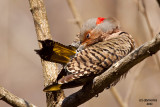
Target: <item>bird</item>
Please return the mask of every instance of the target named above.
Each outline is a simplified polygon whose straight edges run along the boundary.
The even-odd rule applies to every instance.
[[[128,33],[121,30],[119,22],[117,19],[110,17],[106,18],[100,17],[96,18],[92,18],[87,20],[83,25],[78,36],[80,38],[71,45],[76,48],[75,49],[75,54],[66,62],[64,67],[61,71],[58,77],[56,82],[46,87],[45,87],[43,91],[48,92],[53,91],[57,91],[61,89],[71,88],[79,86],[84,85],[92,81],[97,76],[103,73],[104,72],[115,63],[120,60],[132,51],[135,47],[135,43],[133,37],[129,34]]]

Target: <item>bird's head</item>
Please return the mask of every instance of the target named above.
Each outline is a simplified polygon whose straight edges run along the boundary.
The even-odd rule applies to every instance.
[[[110,36],[108,35],[112,35],[111,34],[119,31],[119,22],[114,18],[110,18],[112,17],[106,18],[99,17],[97,18],[93,18],[86,21],[83,25],[80,31],[80,36],[79,34],[80,41],[80,45],[79,49],[81,50],[88,46],[92,45],[96,43],[101,42],[105,40]]]

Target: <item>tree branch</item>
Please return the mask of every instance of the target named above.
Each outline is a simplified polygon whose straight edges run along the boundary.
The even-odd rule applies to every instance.
[[[39,40],[52,39],[52,36],[51,36],[48,22],[47,17],[46,10],[44,5],[43,0],[29,0],[31,13],[32,13],[34,22],[37,35],[37,39]],[[55,81],[57,77],[58,73],[59,72],[56,64],[51,62],[45,61],[42,60],[43,71],[44,79],[44,85],[46,86],[53,83],[53,81]],[[47,101],[47,106],[50,107],[57,106],[62,105],[58,103],[61,103],[64,98],[64,94],[63,91],[59,91],[57,92],[52,92],[46,93]],[[39,47],[42,48],[41,44],[39,42]]]
[[[7,90],[0,86],[0,100],[2,100],[11,105],[11,106],[18,107],[36,107],[36,106],[30,103],[23,99],[18,97],[11,93]]]
[[[94,82],[87,85],[83,86],[83,88],[77,92],[71,95],[65,99],[64,100],[62,104],[62,107],[68,107],[70,106],[75,107],[87,101],[99,93],[103,91],[106,87],[106,86],[110,86],[110,84],[111,84],[123,75],[127,73],[129,69],[146,58],[154,54],[159,50],[160,50],[160,32],[155,38],[148,42],[147,42],[138,48],[133,51],[128,55],[116,63],[111,66],[108,70],[99,76],[97,76],[94,80]]]

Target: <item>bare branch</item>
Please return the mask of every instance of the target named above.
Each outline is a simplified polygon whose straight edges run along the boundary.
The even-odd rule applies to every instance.
[[[18,107],[36,107],[36,106],[30,103],[23,99],[18,97],[11,93],[7,90],[0,86],[0,100],[2,100],[11,105],[11,106]]]
[[[139,10],[143,15],[146,21],[150,34],[151,38],[155,37],[154,36],[154,32],[153,29],[149,20],[149,16],[148,18],[146,7],[145,2],[146,1],[143,0],[139,1],[136,3],[138,8],[139,8]],[[159,56],[157,54],[153,57],[156,63],[159,70],[160,70],[160,63]]]
[[[99,93],[103,91],[106,87],[107,86],[109,87],[112,83],[123,75],[127,73],[129,69],[133,68],[132,67],[151,55],[156,53],[159,49],[160,51],[160,32],[155,38],[148,42],[147,42],[138,48],[133,51],[128,55],[116,63],[111,66],[108,70],[99,76],[97,76],[94,80],[94,82],[84,86],[82,89],[75,93],[71,95],[65,99],[64,100],[62,104],[62,107],[68,107],[70,106],[75,107],[87,101]]]
[[[76,21],[76,25],[77,24],[80,29],[82,25],[82,19],[81,19],[79,14],[76,9],[75,4],[74,6],[73,0],[67,0],[67,2],[69,6],[74,17]]]
[[[32,13],[34,22],[37,35],[37,39],[39,40],[52,39],[52,36],[51,36],[49,27],[47,17],[46,11],[43,0],[29,0],[31,13]],[[42,60],[43,71],[44,79],[44,85],[46,86],[53,83],[53,81],[55,81],[57,77],[58,73],[58,69],[56,64],[51,62],[44,61]],[[55,106],[59,103],[57,102],[63,102],[61,101],[65,98],[64,97],[63,91],[59,91],[57,92],[52,93],[52,92],[46,94],[47,98],[47,105],[48,107]],[[41,49],[41,45],[39,43],[39,45]]]
[[[135,70],[136,72],[133,76],[133,78],[129,85],[128,91],[126,95],[124,102],[125,100],[125,103],[126,107],[128,107],[128,103],[130,98],[132,94],[133,88],[135,85],[137,78],[138,80],[139,75],[143,68],[146,62],[146,60],[144,61],[138,66],[137,70]],[[144,0],[139,1],[139,0],[138,1],[136,0],[135,2],[137,6],[139,11],[142,13],[146,20],[146,22],[148,26],[150,32],[150,36],[153,38],[154,37],[154,33],[152,28],[151,25],[151,24],[148,17],[145,4],[144,1]],[[159,55],[156,55],[153,57],[160,69],[159,63],[158,65],[159,62],[158,57],[158,56]]]

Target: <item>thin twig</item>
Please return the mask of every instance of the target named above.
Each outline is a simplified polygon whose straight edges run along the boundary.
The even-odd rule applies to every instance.
[[[144,16],[146,20],[146,22],[148,26],[150,33],[150,34],[153,39],[154,35],[154,32],[152,26],[151,28],[151,24],[148,17],[146,9],[146,4],[145,6],[144,0],[142,0],[142,3],[138,5],[142,5],[143,9],[143,13],[141,10],[141,12]],[[139,3],[140,3],[140,2],[139,1]]]
[[[110,90],[113,95],[118,103],[119,103],[120,107],[125,107],[125,103],[123,102],[121,97],[116,89],[117,88],[111,87]]]
[[[143,68],[146,62],[145,60],[144,62],[142,62],[138,67],[136,71],[135,69],[136,72],[133,76],[133,78],[129,85],[128,91],[124,100],[125,104],[126,107],[128,107],[129,100],[131,96],[133,89],[133,88],[135,85],[137,78],[138,80],[139,75]],[[149,20],[149,18],[148,18],[145,6],[144,1],[143,2],[142,6],[141,4],[140,6],[140,1],[139,0],[137,1],[138,0],[135,1],[138,8],[145,17],[146,19],[146,23],[147,21],[148,27],[149,29],[151,34],[149,34],[153,37],[152,38],[154,37],[154,33],[150,23]],[[156,60],[157,55],[154,56],[155,61],[157,61],[157,58]],[[158,61],[159,63],[159,60]]]
[[[52,39],[52,36],[51,36],[48,22],[47,17],[46,11],[43,0],[29,0],[31,13],[32,13],[34,22],[37,35],[37,39],[39,40]],[[42,60],[43,71],[44,79],[44,85],[46,86],[53,83],[53,81],[55,81],[57,77],[58,73],[59,72],[56,64],[51,62],[44,61]],[[48,107],[62,105],[58,103],[61,103],[64,98],[64,94],[63,91],[59,91],[57,92],[51,93],[53,92],[46,93],[47,101],[47,105]],[[39,46],[41,49],[41,45],[39,42]]]
[[[103,91],[106,87],[106,86],[110,86],[112,83],[123,75],[127,73],[129,69],[133,67],[135,65],[142,61],[146,58],[154,54],[159,50],[160,50],[160,32],[155,38],[148,42],[147,42],[138,48],[133,51],[122,59],[116,63],[111,66],[108,70],[95,78],[93,84],[92,82],[87,85],[85,85],[82,89],[75,93],[71,95],[70,96],[65,98],[62,104],[62,107],[70,107],[70,106],[74,107],[78,106],[83,103],[87,101],[99,93]]]
[[[126,95],[124,100],[125,104],[125,107],[128,107],[129,102],[131,95],[133,91],[133,87],[135,86],[136,81],[138,78],[140,73],[144,67],[145,63],[146,65],[146,60],[142,62],[141,63],[136,69],[137,70],[133,70],[136,71],[134,75],[133,76],[132,80],[129,85],[128,88],[129,86],[128,91]]]
[[[146,60],[142,61],[144,62],[140,62],[142,63],[138,65],[138,67],[133,71],[136,71],[132,77],[132,79],[129,84],[127,93],[124,99],[125,107],[128,107],[130,98],[132,94],[133,88],[134,87],[137,80],[140,75],[139,75],[142,70],[143,69],[146,62]],[[140,44],[137,40],[136,43],[138,47]]]
[[[150,35],[153,39],[154,35],[155,35],[152,27],[147,14],[146,7],[144,0],[140,0],[142,1],[139,1],[136,3],[138,8],[139,8],[140,12],[142,13],[145,19],[148,26],[149,31],[150,33]],[[160,62],[158,54],[157,54],[153,57],[157,65],[159,70],[160,70]]]
[[[73,0],[67,0],[67,2],[69,6],[74,17],[76,21],[76,25],[77,24],[80,29],[82,25],[82,20],[78,12],[77,11],[77,10],[73,2]]]
[[[4,88],[0,86],[0,100],[2,100],[11,105],[11,106],[18,107],[36,107],[36,106],[30,103],[23,99],[16,96]]]

